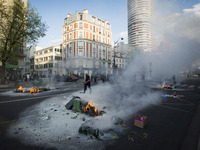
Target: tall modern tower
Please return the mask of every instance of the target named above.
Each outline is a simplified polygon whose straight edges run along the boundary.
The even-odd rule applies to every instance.
[[[155,10],[155,0],[128,0],[128,44],[136,48],[141,48],[145,52],[149,52],[153,50],[154,48],[155,41],[154,26],[153,22],[154,18]]]

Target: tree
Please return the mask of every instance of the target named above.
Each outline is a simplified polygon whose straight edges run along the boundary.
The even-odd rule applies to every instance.
[[[2,69],[2,80],[1,78],[2,83],[5,83],[5,81],[6,65],[9,63],[16,63],[16,61],[20,58],[18,57],[23,57],[23,50],[27,43],[32,44],[36,42],[41,37],[45,36],[45,32],[47,31],[47,27],[45,23],[42,22],[38,12],[28,3],[27,5],[20,0],[13,0],[12,4],[8,3],[7,0],[0,0],[0,61],[2,64],[1,71]]]

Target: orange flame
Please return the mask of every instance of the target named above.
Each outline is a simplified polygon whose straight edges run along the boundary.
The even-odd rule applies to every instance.
[[[170,88],[170,85],[163,84],[162,87],[163,88]]]
[[[100,115],[100,111],[97,110],[93,104],[92,106],[89,102],[85,107],[84,109],[83,107],[83,111],[86,112],[88,112],[91,108],[95,113],[96,115]]]
[[[35,88],[34,88],[30,90],[30,93],[39,93],[40,90]]]
[[[17,90],[24,93],[26,91],[22,89],[24,87],[20,86],[19,87]]]

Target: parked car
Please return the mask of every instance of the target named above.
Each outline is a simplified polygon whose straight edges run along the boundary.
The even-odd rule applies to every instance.
[[[64,82],[75,82],[79,79],[73,76],[65,76],[64,78]]]
[[[84,78],[84,74],[79,74],[81,75],[75,74],[72,75],[76,77],[79,79],[83,79]]]

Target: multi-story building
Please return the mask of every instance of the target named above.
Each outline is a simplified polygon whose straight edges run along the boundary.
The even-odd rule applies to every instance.
[[[26,57],[24,59],[24,74],[31,74],[33,75],[35,70],[34,69],[34,55],[35,51],[37,51],[43,48],[36,46],[29,46],[31,47],[27,47],[26,51],[24,53]]]
[[[54,46],[43,49],[42,49],[35,51],[35,61],[34,59],[35,64],[34,69],[36,74],[40,76],[46,76],[46,77],[57,74],[61,74],[62,72],[62,44],[60,45]]]
[[[115,64],[118,70],[119,71],[123,71],[126,67],[127,63],[126,65],[126,60],[125,53],[119,52],[114,52],[113,55],[113,61],[115,61]]]
[[[112,35],[111,26],[107,20],[103,21],[89,14],[87,8],[81,12],[77,12],[72,15],[68,14],[64,20],[63,31],[63,53],[62,57],[65,63],[66,73],[70,74],[75,73],[73,74],[78,74],[89,73],[89,75],[94,74],[111,73],[112,69],[111,70],[112,63],[111,65],[112,43]]]
[[[128,44],[129,44],[137,48],[139,48],[146,52],[152,51],[155,47],[155,40],[154,25],[153,21],[155,12],[155,0],[128,0]]]

